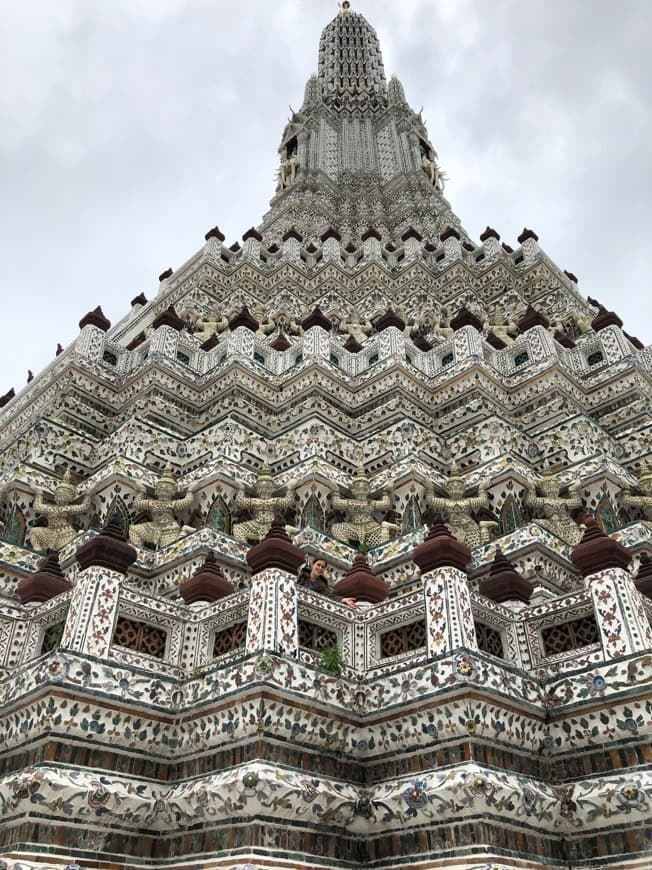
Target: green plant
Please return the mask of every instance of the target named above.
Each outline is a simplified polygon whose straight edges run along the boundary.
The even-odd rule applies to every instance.
[[[344,670],[345,662],[343,657],[341,647],[337,646],[324,647],[320,653],[319,665],[321,669],[336,676],[340,676]]]

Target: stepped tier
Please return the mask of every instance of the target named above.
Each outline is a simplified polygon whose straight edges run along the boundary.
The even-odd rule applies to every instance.
[[[79,336],[20,392],[6,391],[0,403],[0,856],[11,868],[176,868],[377,868],[543,870],[594,867],[616,870],[649,867],[652,604],[647,593],[652,531],[652,354],[597,300],[583,297],[576,277],[551,261],[527,227],[511,248],[490,226],[473,242],[443,195],[445,177],[420,115],[409,107],[398,79],[387,80],[374,28],[345,1],[320,38],[318,70],[280,139],[278,186],[262,223],[230,245],[215,225],[196,254],[133,300],[130,314],[112,326],[98,305],[81,318]]]

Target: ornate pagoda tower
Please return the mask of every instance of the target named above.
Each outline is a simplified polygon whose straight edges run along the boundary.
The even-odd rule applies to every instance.
[[[262,222],[229,247],[217,225],[207,231],[202,248],[112,325],[97,306],[81,319],[79,336],[17,395],[11,390],[0,399],[0,865],[13,870],[210,870],[446,868],[450,870],[645,870],[652,865],[652,601],[651,350],[626,333],[618,316],[579,291],[575,277],[554,265],[528,228],[511,248],[492,227],[471,240],[444,195],[445,175],[420,115],[411,110],[398,79],[387,80],[374,28],[345,2],[320,39],[318,69],[281,137],[277,188]]]

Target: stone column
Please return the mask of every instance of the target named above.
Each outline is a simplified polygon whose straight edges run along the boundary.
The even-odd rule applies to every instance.
[[[371,259],[382,260],[382,251],[381,236],[379,232],[373,228],[369,228],[362,236],[364,256],[365,259]]]
[[[298,651],[298,626],[296,576],[286,571],[270,568],[262,571],[253,578],[250,592],[246,644],[246,652],[251,653],[265,650],[295,657]]]
[[[61,642],[61,648],[106,659],[110,648],[119,602],[119,590],[122,577],[119,572],[96,566],[92,566],[80,572],[72,597],[67,619]]]
[[[331,227],[321,236],[323,257],[324,261],[340,261],[342,256],[341,243],[341,237],[339,233]]]
[[[405,336],[397,327],[388,327],[380,333],[378,342],[379,356],[380,359],[386,359],[398,354],[402,359],[405,355]]]
[[[613,659],[642,652],[649,652],[652,648],[652,629],[646,617],[641,596],[627,567],[631,561],[631,555],[620,543],[604,534],[595,519],[590,517],[585,520],[586,528],[582,541],[571,553],[571,559],[581,572],[592,597],[596,622],[598,626],[605,659]]]
[[[205,241],[204,252],[207,257],[213,260],[218,260],[220,256],[225,237],[216,225],[205,234]]]
[[[127,543],[116,521],[112,520],[99,535],[79,548],[76,556],[81,568],[71,601],[68,617],[60,645],[72,651],[107,659],[111,644],[119,603],[120,587],[128,568],[136,559],[136,550]]]
[[[519,235],[517,240],[521,246],[521,252],[523,256],[523,261],[526,265],[530,265],[540,259],[542,253],[538,243],[538,236],[532,229],[524,228],[523,232]]]
[[[292,228],[286,232],[282,239],[282,249],[283,257],[297,263],[300,262],[301,246],[303,239],[296,229]]]
[[[74,344],[74,349],[76,353],[90,360],[101,360],[104,348],[105,334],[112,324],[103,314],[101,307],[97,306],[93,311],[89,311],[79,322],[80,333]]]
[[[248,551],[246,558],[253,574],[250,593],[246,645],[246,653],[268,651],[294,657],[298,655],[298,617],[296,576],[305,554],[291,542],[284,529],[282,520],[277,517],[266,537]]]
[[[448,260],[461,258],[461,244],[459,231],[449,226],[440,235],[440,239],[444,247],[445,258]]]
[[[465,569],[471,558],[471,552],[467,546],[455,538],[442,523],[433,524],[426,540],[414,551],[413,560],[421,569],[425,596],[428,656],[443,656],[461,647],[476,652],[478,648],[472,611],[469,585]]]
[[[259,264],[260,262],[262,235],[253,227],[243,234],[243,257],[246,259],[251,260]]]

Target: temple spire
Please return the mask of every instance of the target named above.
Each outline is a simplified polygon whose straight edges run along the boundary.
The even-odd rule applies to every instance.
[[[349,4],[342,4],[339,14],[324,29],[320,39],[319,52],[318,78],[321,85],[324,103],[336,110],[377,110],[387,106],[387,87],[380,45],[375,31],[362,15],[351,11]]]
[[[375,31],[363,15],[352,10],[349,3],[343,2],[336,17],[326,25],[319,40],[318,71],[309,78],[300,110],[293,112],[281,137],[277,192],[259,230],[267,242],[278,244],[292,227],[306,239],[318,239],[331,229],[345,239],[358,240],[372,226],[384,240],[398,242],[409,229],[438,244],[440,232],[451,226],[462,236],[467,236],[443,195],[443,175],[438,164],[438,157],[420,113],[415,112],[407,102],[402,85],[395,76],[387,83],[380,45]]]

